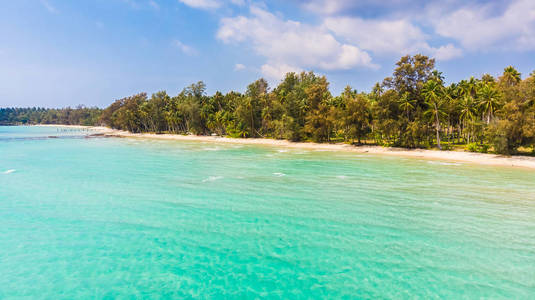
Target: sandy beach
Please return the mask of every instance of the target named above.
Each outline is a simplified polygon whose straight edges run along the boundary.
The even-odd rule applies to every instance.
[[[507,156],[460,151],[445,151],[418,149],[409,149],[389,147],[373,146],[354,146],[340,143],[332,144],[305,142],[292,142],[285,140],[281,140],[257,138],[232,138],[216,136],[179,135],[175,134],[156,134],[144,133],[136,134],[124,131],[117,130],[106,127],[79,126],[71,125],[37,125],[40,126],[57,126],[72,128],[84,128],[106,136],[111,136],[127,138],[150,139],[186,141],[192,141],[257,145],[263,145],[290,148],[330,151],[347,151],[359,153],[366,153],[380,155],[388,155],[408,157],[437,160],[441,160],[479,164],[485,165],[517,167],[535,169],[535,157],[519,156]]]

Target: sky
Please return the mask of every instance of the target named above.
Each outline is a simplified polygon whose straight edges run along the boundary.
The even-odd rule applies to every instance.
[[[487,73],[497,76],[509,65],[516,67],[525,77],[535,70],[535,0],[426,0],[275,0],[271,1],[235,0],[0,0],[0,107],[63,107],[80,105],[105,107],[117,99],[141,92],[153,93],[164,89],[172,96],[177,94],[186,86],[201,80],[207,84],[207,93],[235,91],[243,92],[248,84],[263,76],[274,88],[287,71],[312,71],[328,77],[332,94],[338,94],[347,84],[359,91],[369,91],[374,84],[391,75],[396,61],[403,55],[420,53],[436,58],[436,68],[445,75],[448,83]]]

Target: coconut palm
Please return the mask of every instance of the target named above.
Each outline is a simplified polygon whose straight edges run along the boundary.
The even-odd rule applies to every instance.
[[[461,119],[463,129],[466,128],[467,124],[471,124],[473,121],[477,113],[476,103],[472,97],[466,95],[461,98],[461,101],[459,102],[460,110],[460,121]],[[468,136],[468,143],[470,140],[470,131],[469,129]]]
[[[467,95],[471,96],[475,98],[477,94],[477,92],[478,80],[476,79],[472,76],[469,80],[461,80],[458,85],[460,95]]]
[[[514,67],[510,66],[509,66],[504,69],[503,78],[504,76],[505,81],[511,85],[515,85],[521,81],[521,73],[517,71]]]
[[[480,108],[486,119],[486,124],[489,124],[494,113],[497,109],[499,105],[499,94],[497,90],[489,84],[484,84],[479,92],[479,100],[478,107]]]
[[[414,106],[416,102],[416,100],[410,98],[410,94],[407,92],[405,92],[399,100],[398,102],[399,104],[400,109],[401,109],[406,113],[407,119],[409,119],[410,113],[410,111],[414,109]]]
[[[443,86],[434,80],[430,80],[425,83],[423,90],[423,95],[425,99],[428,106],[428,110],[424,114],[430,116],[434,119],[434,124],[436,132],[437,146],[441,151],[442,149],[440,142],[440,129],[441,117],[447,114],[443,110],[443,106],[444,102],[442,99],[444,93]]]

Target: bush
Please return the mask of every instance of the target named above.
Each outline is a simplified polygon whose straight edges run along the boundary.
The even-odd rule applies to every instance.
[[[452,144],[448,143],[442,143],[442,150],[453,150],[454,148]]]
[[[490,147],[490,146],[486,144],[471,143],[466,145],[465,150],[469,151],[470,152],[487,153]]]

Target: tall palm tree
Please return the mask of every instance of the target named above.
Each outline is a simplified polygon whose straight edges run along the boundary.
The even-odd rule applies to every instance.
[[[472,76],[469,80],[461,80],[458,85],[459,90],[459,94],[463,96],[466,95],[470,96],[474,98],[475,98],[477,94],[477,90],[478,80],[476,79]]]
[[[510,85],[515,85],[521,81],[521,73],[517,71],[514,67],[510,66],[509,66],[504,69],[504,71],[503,76]]]
[[[442,99],[444,93],[443,86],[434,80],[430,80],[425,83],[423,90],[423,95],[429,108],[425,113],[425,114],[433,117],[434,119],[436,133],[437,145],[440,150],[442,150],[440,139],[440,121],[441,117],[445,115],[442,107],[444,102]]]
[[[460,108],[460,118],[462,122],[462,125],[463,129],[466,128],[466,125],[471,123],[474,119],[476,114],[477,114],[476,104],[473,98],[469,96],[466,95],[461,98],[460,104],[459,102]],[[468,133],[468,137],[467,141],[470,142],[470,129]]]
[[[407,92],[402,95],[402,96],[398,101],[400,109],[401,109],[406,113],[407,117],[407,119],[409,119],[410,113],[410,111],[414,109],[414,104],[415,106],[416,101],[415,99],[411,99],[410,94]]]
[[[486,123],[489,124],[494,113],[499,105],[499,95],[498,91],[488,84],[484,84],[481,88],[479,92],[480,96],[478,106],[486,118]]]

